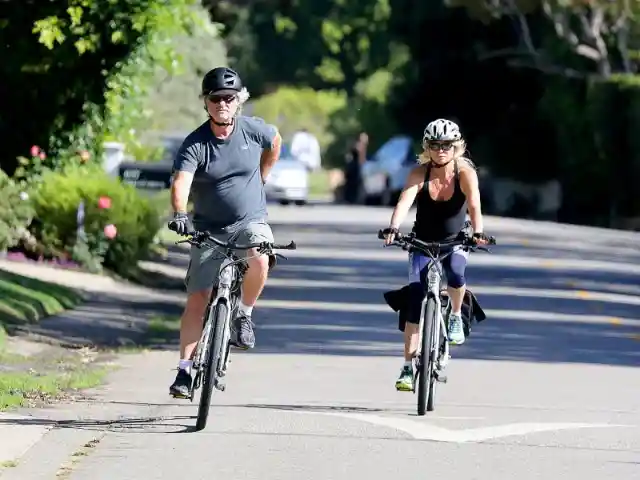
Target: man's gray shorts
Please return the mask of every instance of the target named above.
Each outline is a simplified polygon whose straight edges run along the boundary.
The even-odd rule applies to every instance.
[[[191,247],[190,256],[190,260],[185,280],[186,289],[189,294],[194,292],[208,289],[212,287],[216,287],[218,282],[218,273],[224,257],[220,252],[220,246],[218,249]],[[243,244],[265,242],[274,242],[273,234],[269,225],[263,221],[249,223],[247,226],[232,234],[215,234],[214,236],[222,241],[230,241],[234,243]],[[244,251],[237,251],[236,253],[239,257],[246,256],[248,252]]]

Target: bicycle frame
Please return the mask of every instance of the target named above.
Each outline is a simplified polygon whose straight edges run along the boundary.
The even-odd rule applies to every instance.
[[[201,379],[204,375],[203,388],[199,402],[196,429],[201,430],[206,426],[213,389],[223,391],[227,388],[221,378],[225,376],[230,355],[231,337],[231,321],[234,316],[242,281],[248,267],[247,258],[239,258],[233,251],[257,249],[257,255],[266,254],[271,255],[275,249],[295,249],[296,245],[293,241],[286,245],[280,245],[264,242],[241,245],[216,239],[207,232],[195,232],[187,234],[191,238],[175,243],[187,243],[202,248],[206,240],[206,246],[213,249],[224,248],[224,255],[218,273],[218,283],[215,294],[211,293],[205,312],[205,318],[200,338],[194,350],[192,368],[195,374],[190,390],[189,397],[193,402],[195,392],[200,386]]]
[[[218,272],[218,284],[216,296],[211,296],[208,307],[208,312],[214,312],[217,304],[222,301],[226,303],[227,307],[227,311],[224,330],[223,345],[229,345],[231,334],[230,327],[231,319],[234,314],[234,307],[231,296],[234,283],[242,280],[242,275],[236,265],[245,261],[236,257],[227,251],[228,255],[223,260]],[[207,317],[201,336],[194,353],[193,362],[194,369],[199,371],[202,364],[202,359],[207,358],[209,344],[208,340],[213,324],[213,317],[210,313]],[[217,372],[221,377],[225,375],[227,369],[229,358],[229,350],[228,347],[223,357],[221,357],[222,365],[215,366]]]
[[[407,235],[402,235],[396,230],[391,245],[401,246],[405,250],[417,251],[430,258],[426,277],[425,295],[421,302],[420,315],[418,322],[418,344],[413,358],[418,363],[414,373],[414,393],[418,392],[418,415],[424,415],[426,411],[434,410],[435,389],[438,382],[446,383],[447,379],[441,374],[449,359],[449,344],[448,331],[442,310],[441,291],[441,286],[446,276],[442,269],[442,261],[460,248],[467,251],[476,249],[489,250],[479,245],[469,233],[463,229],[455,240],[440,242],[427,242],[417,239],[415,233]],[[433,302],[435,319],[425,317],[430,311],[428,302]],[[381,230],[377,233],[379,239],[385,239],[390,232]],[[495,239],[489,236],[488,243],[495,244]],[[425,338],[425,332],[429,332],[430,338]],[[442,249],[448,250],[445,254],[440,254]],[[432,349],[428,352],[424,352],[426,348]],[[434,321],[432,325],[425,323]],[[418,378],[418,388],[415,387]]]
[[[433,326],[432,335],[434,339],[439,338],[440,332],[444,332],[445,338],[443,355],[438,355],[439,352],[432,352],[434,357],[430,359],[441,369],[445,368],[448,363],[449,357],[449,349],[447,327],[442,311],[442,305],[440,292],[443,280],[446,276],[442,269],[441,261],[452,254],[453,250],[441,256],[435,255],[430,255],[431,261],[428,267],[427,278],[426,293],[422,301],[420,315],[418,330],[418,344],[415,357],[420,358],[421,353],[422,337],[424,333],[426,317],[426,311],[428,300],[433,299],[435,303],[436,322]]]
[[[220,302],[225,302],[227,309],[224,324],[222,345],[226,345],[226,351],[220,354],[220,364],[210,367],[215,369],[217,376],[221,377],[225,375],[229,360],[229,349],[231,334],[231,320],[235,312],[235,292],[234,287],[239,287],[248,266],[246,258],[240,258],[234,254],[234,250],[245,250],[256,248],[265,254],[264,248],[268,247],[268,252],[278,249],[296,249],[296,244],[292,241],[286,245],[271,244],[264,242],[253,244],[242,245],[223,242],[213,237],[207,232],[193,232],[189,234],[192,238],[176,242],[177,243],[188,243],[201,247],[204,242],[208,240],[207,247],[215,249],[224,248],[224,257],[218,272],[218,284],[215,296],[211,295],[207,307],[207,316],[205,320],[200,338],[194,351],[192,368],[197,372],[193,383],[192,392],[199,388],[199,379],[204,359],[208,358],[209,341],[214,320],[213,313]],[[224,385],[216,383],[216,388],[224,391]],[[286,258],[276,252],[274,255]]]

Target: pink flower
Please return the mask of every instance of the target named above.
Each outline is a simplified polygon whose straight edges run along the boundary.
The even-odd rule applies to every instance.
[[[98,208],[101,209],[107,209],[111,208],[112,201],[110,197],[106,196],[100,196],[98,202]]]
[[[40,159],[42,160],[46,159],[46,155],[44,151],[41,151],[39,154]]]
[[[106,238],[110,240],[115,238],[117,234],[117,230],[116,226],[112,224],[109,224],[105,226],[103,231]]]
[[[34,157],[38,156],[40,152],[40,148],[36,145],[33,145],[30,150],[30,153],[32,157]]]

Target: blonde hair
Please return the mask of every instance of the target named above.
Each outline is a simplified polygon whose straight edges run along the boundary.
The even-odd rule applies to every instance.
[[[462,160],[467,163],[471,167],[476,169],[476,167],[469,157],[470,156],[466,146],[466,142],[462,139],[461,139],[454,142],[453,143],[454,152],[453,157],[454,160]],[[427,142],[423,142],[423,150],[421,154],[417,157],[417,162],[421,165],[425,165],[432,161],[430,156],[428,147],[426,143]]]

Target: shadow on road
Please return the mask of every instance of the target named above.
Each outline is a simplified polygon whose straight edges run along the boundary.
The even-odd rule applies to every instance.
[[[30,426],[39,426],[55,428],[97,431],[102,431],[106,430],[117,433],[150,433],[154,434],[185,433],[195,431],[195,427],[191,424],[195,422],[196,416],[160,416],[156,417],[138,417],[111,419],[90,419],[57,420],[33,417],[29,418],[0,418],[0,424]],[[176,423],[174,422],[189,420],[189,424]]]
[[[468,268],[468,280],[472,290],[490,289],[477,295],[481,305],[488,312],[488,319],[475,327],[466,345],[453,349],[454,358],[547,362],[575,362],[635,366],[640,365],[640,326],[639,277],[623,273],[532,268],[521,269],[489,264],[478,264]],[[382,295],[385,291],[402,287],[406,278],[406,263],[391,259],[338,259],[319,254],[315,256],[291,256],[274,270],[255,314],[257,345],[249,354],[312,354],[358,356],[400,356],[402,347],[395,314],[386,306]],[[176,350],[178,340],[177,321],[184,302],[181,291],[174,290],[153,299],[128,297],[126,305],[120,296],[108,295],[94,298],[85,306],[32,328],[35,333],[64,340],[81,339],[102,347],[140,344],[151,348]],[[363,231],[369,227],[342,225],[289,227],[275,225],[277,241],[297,240],[301,250],[312,245],[325,248],[340,236],[352,251],[380,248],[373,232]],[[156,331],[152,343],[148,333],[149,320],[159,316],[170,320],[163,334]],[[171,247],[168,263],[184,268],[188,260],[184,251]],[[578,290],[626,295],[611,301],[587,295],[577,294]],[[522,257],[533,253],[528,246],[511,247]],[[563,250],[553,250],[553,255],[563,259]],[[505,254],[496,246],[494,256]]]

